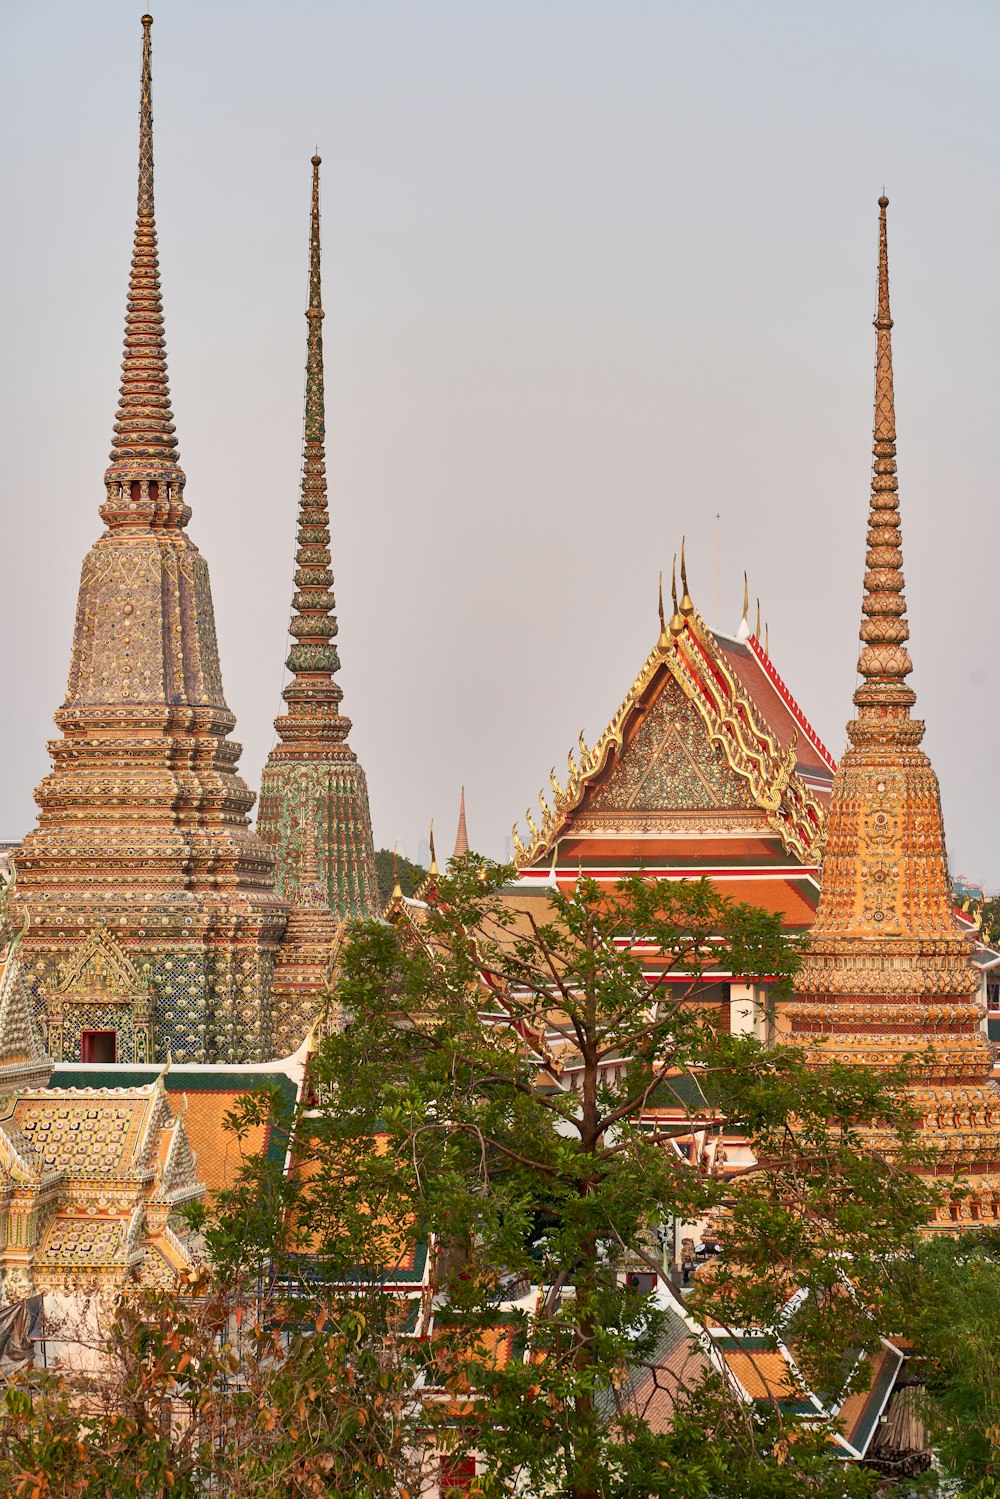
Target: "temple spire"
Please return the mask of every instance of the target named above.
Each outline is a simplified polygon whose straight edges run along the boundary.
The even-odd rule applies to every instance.
[[[464,784],[461,789],[459,819],[454,848],[453,857],[457,858],[469,852],[469,841],[467,831],[464,788]]]
[[[896,463],[896,447],[888,267],[886,210],[889,200],[883,195],[879,200],[879,254],[877,308],[874,324],[877,334],[872,485],[870,502],[861,642],[858,670],[864,680],[853,696],[862,718],[881,715],[886,708],[896,710],[891,717],[906,717],[916,697],[905,681],[913,666],[905,644],[909,634],[906,618]]]
[[[168,384],[154,208],[151,40],[152,16],[143,15],[137,213],[128,294],[121,385],[107,483],[126,487],[123,494],[108,495],[129,502],[130,522],[145,518],[136,512],[149,508],[161,515],[167,508],[168,494],[148,493],[148,483],[139,491],[133,481],[175,480],[182,486],[184,477],[177,466],[179,459]],[[174,516],[182,522],[188,517]]]
[[[338,632],[329,549],[330,528],[325,459],[325,403],[322,322],[319,174],[321,158],[314,154],[312,161],[307,349],[303,464],[297,530],[295,585],[289,631],[295,640],[285,664],[294,675],[283,694],[290,711],[287,719],[279,719],[276,726],[283,739],[300,731],[296,710],[322,721],[322,738],[328,741],[346,741],[351,722],[338,713],[343,691],[332,679],[341,664],[334,640]],[[321,724],[312,724],[314,734]]]
[[[296,829],[312,822],[329,910],[340,920],[366,919],[380,910],[367,784],[364,772],[348,742],[352,722],[339,711],[343,693],[335,678],[341,664],[334,641],[338,633],[333,588],[325,451],[324,369],[320,223],[320,156],[312,156],[303,462],[296,525],[296,560],[289,632],[293,641],[285,663],[292,676],[283,689],[284,711],[274,720],[278,739],[270,753],[262,775],[258,832],[276,854],[276,887],[285,898],[293,897],[302,875],[296,849]],[[289,1011],[279,1025],[281,1043],[289,1047],[299,1044],[294,1027],[307,1016]]]

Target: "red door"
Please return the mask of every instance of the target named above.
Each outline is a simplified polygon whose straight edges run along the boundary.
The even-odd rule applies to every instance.
[[[85,1063],[116,1063],[116,1032],[112,1030],[101,1031],[91,1030],[82,1032],[81,1043],[81,1060]]]

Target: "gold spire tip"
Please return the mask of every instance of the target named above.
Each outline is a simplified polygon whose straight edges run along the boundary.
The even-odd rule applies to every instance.
[[[430,823],[429,838],[429,852],[430,856],[428,873],[438,875],[439,871],[436,859],[434,836],[434,824],[432,819]]]
[[[671,588],[673,611],[669,627],[671,634],[675,636],[680,634],[684,627],[684,620],[678,609],[677,586],[676,580],[677,558],[675,553],[673,560]]]
[[[744,589],[742,619],[744,621],[748,621],[749,600],[748,589],[748,581],[747,572],[744,570]]]
[[[658,611],[660,630],[658,645],[662,648],[666,646],[669,642],[669,633],[666,626],[663,599],[663,575],[661,570],[659,574],[658,605]]]
[[[151,27],[153,23],[153,17],[148,13],[141,16],[141,25],[147,29]]]
[[[682,594],[680,605],[680,612],[682,616],[690,616],[694,611],[694,605],[689,593],[686,571],[685,548],[686,538],[682,537],[681,558],[681,572]]]
[[[315,167],[319,167],[322,163],[322,158],[318,154],[314,154],[311,159],[311,164]]]

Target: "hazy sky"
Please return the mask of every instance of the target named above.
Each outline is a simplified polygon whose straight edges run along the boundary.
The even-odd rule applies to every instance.
[[[302,417],[310,154],[321,151],[329,471],[344,703],[368,778],[377,840],[416,854],[433,815],[442,853],[450,848],[464,780],[472,845],[494,855],[584,727],[589,742],[604,728],[656,638],[656,583],[686,530],[692,594],[715,623],[715,512],[721,513],[721,626],[737,627],[745,566],[769,624],[773,661],[834,753],[841,753],[854,683],[870,465],[877,194],[888,191],[900,479],[915,688],[941,784],[953,871],[1000,884],[996,804],[995,585],[1000,527],[995,476],[1000,218],[1000,7],[988,1],[811,4],[707,0],[161,0],[153,32],[157,210],[172,392],[195,540],[210,562],[225,685],[252,786],[272,741],[286,651]],[[0,392],[4,559],[0,839],[24,835],[65,685],[80,562],[96,535],[115,405],[135,200],[141,2],[0,0]]]

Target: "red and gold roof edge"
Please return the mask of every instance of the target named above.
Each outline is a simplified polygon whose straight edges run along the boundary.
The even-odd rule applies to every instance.
[[[527,846],[521,841],[516,824],[512,830],[516,868],[524,869],[548,854],[567,826],[570,816],[616,752],[623,748],[627,726],[651,687],[661,667],[665,667],[698,710],[711,740],[720,746],[731,769],[747,781],[770,826],[788,852],[808,863],[818,860],[825,824],[825,808],[796,771],[796,745],[782,751],[751,699],[729,669],[712,634],[696,610],[691,611],[676,634],[663,632],[598,743],[588,749],[581,731],[579,764],[568,754],[570,775],[566,786],[561,786],[553,769],[550,773],[553,800],[550,806],[543,791],[538,794],[543,816],[540,827],[528,810],[526,820],[531,837]],[[772,668],[768,676],[800,722],[805,719]],[[830,756],[810,729],[809,738],[828,760]]]

